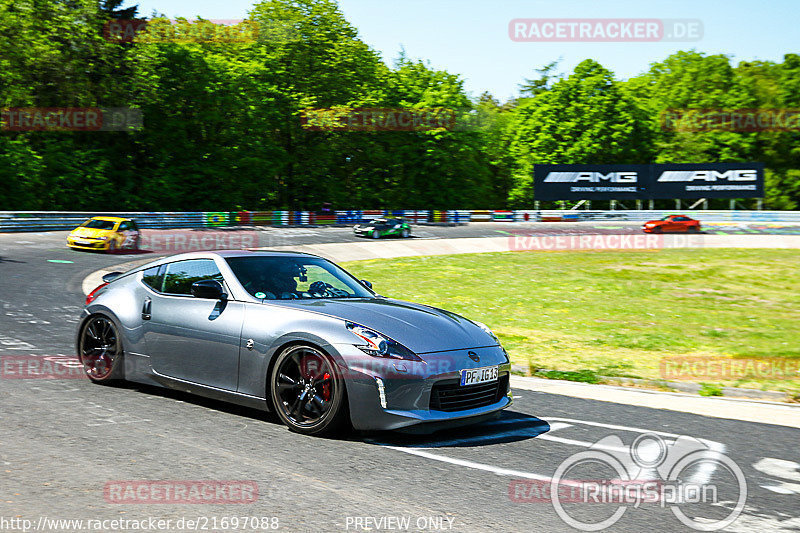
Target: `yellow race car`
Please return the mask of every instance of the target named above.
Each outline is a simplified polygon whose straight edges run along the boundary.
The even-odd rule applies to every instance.
[[[72,249],[101,250],[112,253],[124,250],[137,250],[139,245],[140,233],[135,221],[128,218],[99,216],[88,220],[72,231],[67,238],[67,245]]]

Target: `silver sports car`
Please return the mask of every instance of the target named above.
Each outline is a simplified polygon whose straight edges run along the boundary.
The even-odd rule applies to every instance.
[[[176,389],[275,412],[290,429],[304,434],[323,434],[349,423],[357,430],[403,429],[424,432],[479,421],[496,415],[511,403],[508,356],[493,333],[484,325],[440,309],[383,297],[372,291],[370,282],[359,280],[325,258],[303,253],[250,251],[227,251],[183,254],[161,259],[125,273],[106,274],[103,284],[89,294],[77,334],[77,350],[87,376],[94,382],[104,383],[122,379]]]

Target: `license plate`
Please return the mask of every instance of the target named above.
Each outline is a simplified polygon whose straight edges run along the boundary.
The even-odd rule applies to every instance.
[[[498,366],[492,366],[490,367],[486,367],[471,369],[466,369],[461,371],[461,386],[464,386],[478,384],[495,381],[498,379]]]

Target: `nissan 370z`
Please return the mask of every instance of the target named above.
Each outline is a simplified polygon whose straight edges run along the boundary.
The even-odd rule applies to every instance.
[[[289,252],[227,251],[183,254],[161,259],[125,273],[106,274],[103,284],[89,294],[77,334],[77,351],[87,377],[98,384],[124,380],[174,389],[272,411],[294,432],[318,435],[351,425],[355,430],[404,430],[425,432],[479,421],[496,416],[511,403],[508,356],[489,327],[444,310],[376,295],[368,281],[359,280],[330,261],[314,255]]]

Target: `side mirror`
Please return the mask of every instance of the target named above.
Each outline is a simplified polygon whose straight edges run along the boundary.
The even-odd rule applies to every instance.
[[[366,287],[370,289],[372,289],[372,283],[366,280],[360,280],[361,283]]]
[[[218,300],[223,300],[227,299],[227,295],[224,291],[222,284],[218,281],[214,280],[201,280],[192,284],[191,289],[191,293],[193,297],[198,298]]]

